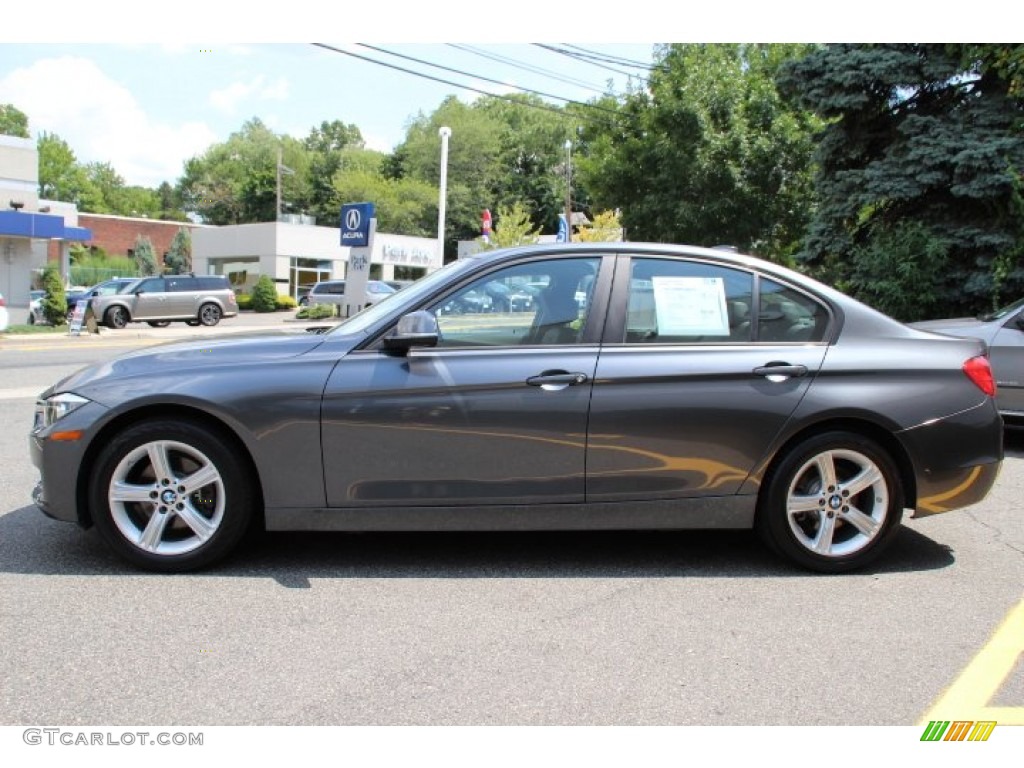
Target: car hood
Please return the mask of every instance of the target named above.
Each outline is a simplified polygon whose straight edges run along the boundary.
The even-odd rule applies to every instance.
[[[330,341],[332,350],[340,358],[357,342],[359,338],[299,331],[266,331],[237,334],[225,337],[169,342],[127,353],[110,360],[88,366],[60,381],[44,393],[43,397],[58,392],[76,392],[99,402],[105,402],[104,391],[115,383],[134,379],[139,390],[146,390],[151,380],[166,384],[168,374],[183,380],[200,372],[208,373],[218,369],[233,369],[238,366],[246,365],[248,375],[253,375],[253,365],[307,354]]]

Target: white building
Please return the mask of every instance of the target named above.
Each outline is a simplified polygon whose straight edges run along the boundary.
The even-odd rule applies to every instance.
[[[89,230],[78,227],[78,214],[76,206],[70,203],[41,200],[38,195],[38,152],[35,140],[0,135],[0,292],[10,306],[27,307],[33,278],[52,258],[58,265],[66,283],[69,269],[68,242],[89,240],[92,236]]]
[[[226,274],[237,289],[249,291],[261,275],[269,275],[277,285],[278,293],[300,298],[316,281],[344,278],[351,248],[340,245],[340,229],[287,222],[269,222],[202,228],[192,231],[192,249],[193,269],[198,274]],[[371,279],[394,280],[413,280],[441,266],[443,260],[438,253],[436,239],[387,234],[378,232],[375,236],[371,258]]]

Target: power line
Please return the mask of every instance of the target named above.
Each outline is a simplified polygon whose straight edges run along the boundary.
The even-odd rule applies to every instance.
[[[559,73],[539,67],[508,57],[474,48],[471,46],[447,43],[448,46],[484,58],[537,74],[598,93],[603,94],[607,91],[607,88],[594,85],[578,79],[569,77]]]
[[[600,68],[609,72],[613,72],[617,75],[622,75],[629,78],[633,78],[638,77],[631,73],[616,69],[594,60],[595,56],[583,53],[579,53],[543,43],[530,43],[530,45],[535,45],[539,48],[543,48],[561,56],[567,56]]]
[[[603,61],[623,66],[633,67],[650,71],[667,69],[663,65],[657,64],[651,64],[635,60],[603,53],[571,44],[563,43],[565,47],[591,57],[596,60]]]
[[[507,83],[503,81],[458,69],[434,63],[418,58],[362,43],[356,43],[362,47],[381,53],[446,71],[516,89],[523,92],[554,99],[586,108],[619,116],[619,111],[574,100],[570,98]]]
[[[468,85],[437,77],[386,62],[381,61],[349,51],[322,43],[312,43],[312,45],[332,52],[341,54],[433,81],[461,89],[470,91],[527,107],[552,112],[569,119],[586,119],[585,115],[572,115],[568,114],[558,107],[542,104],[524,102],[511,96],[498,94]],[[607,126],[613,125],[610,121],[590,119],[594,122]],[[578,102],[569,102],[585,107],[594,107]],[[620,113],[614,112],[615,116],[624,117]]]

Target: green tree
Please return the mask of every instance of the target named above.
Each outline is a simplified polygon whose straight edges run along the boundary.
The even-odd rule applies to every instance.
[[[276,220],[278,150],[282,150],[282,164],[293,172],[282,174],[282,199],[287,202],[286,210],[298,211],[307,210],[310,196],[310,157],[303,143],[291,137],[276,135],[257,118],[248,121],[225,142],[213,145],[202,155],[186,160],[183,177],[179,181],[179,190],[185,209],[197,213],[209,224],[233,224]]]
[[[53,325],[61,325],[65,323],[68,308],[63,281],[56,265],[49,262],[44,268],[41,279],[42,289],[47,292],[42,300],[42,310],[47,322]]]
[[[141,276],[150,276],[157,275],[159,271],[152,244],[148,237],[139,234],[135,241],[133,251],[133,256],[138,268],[138,274]]]
[[[30,138],[27,115],[11,104],[0,104],[0,135],[5,135],[23,138]]]
[[[252,290],[252,297],[251,306],[254,311],[263,313],[276,311],[276,306],[277,292],[274,284],[270,277],[264,274],[260,276]]]
[[[620,208],[630,239],[685,242],[704,245],[731,244],[746,252],[784,261],[797,251],[813,204],[810,172],[814,133],[822,123],[810,111],[786,104],[774,83],[781,64],[806,54],[808,45],[711,45],[675,44],[659,47],[647,86],[629,93],[619,101],[606,97],[597,105],[620,110],[611,125],[594,123],[584,127],[578,170],[595,203],[602,208]]]
[[[497,210],[492,234],[488,243],[478,240],[481,244],[482,249],[486,250],[539,243],[539,229],[533,227],[529,213],[522,203],[518,202],[508,207],[502,206]]]
[[[945,44],[880,44],[876,45],[830,45],[786,66],[780,82],[796,103],[828,121],[818,142],[816,183],[818,203],[800,259],[820,275],[904,319],[919,319],[930,314],[974,313],[1024,292],[1024,273],[1018,266],[1024,235],[1022,96],[1019,90],[1023,46]],[[871,273],[887,264],[893,268],[871,278]],[[897,263],[900,252],[910,261]]]
[[[192,272],[192,249],[191,238],[189,230],[183,227],[178,230],[164,259],[165,267],[170,274],[186,274]]]
[[[618,242],[622,240],[623,230],[617,211],[605,211],[595,215],[592,224],[582,226],[572,238],[574,242]]]
[[[46,199],[73,202],[82,210],[94,211],[103,206],[102,198],[83,167],[79,165],[75,155],[68,144],[57,135],[42,132],[37,142],[39,161],[39,197]]]

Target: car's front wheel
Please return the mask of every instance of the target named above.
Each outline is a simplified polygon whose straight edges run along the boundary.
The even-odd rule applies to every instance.
[[[126,309],[119,306],[114,306],[107,310],[105,317],[105,324],[109,327],[116,329],[123,329],[128,323],[130,318]]]
[[[902,517],[904,494],[898,470],[888,453],[874,441],[862,435],[843,431],[834,431],[811,437],[792,448],[767,473],[758,505],[756,524],[759,533],[773,549],[802,567],[821,572],[836,573],[862,568],[877,557],[892,540]]]
[[[200,308],[198,316],[199,321],[205,326],[213,326],[217,325],[221,318],[222,314],[220,308],[215,304],[207,303]]]
[[[253,517],[254,501],[251,478],[223,435],[195,422],[158,419],[134,424],[109,441],[98,457],[89,496],[93,521],[101,537],[122,557],[141,568],[157,571],[177,572],[204,567],[226,556],[237,545]]]

